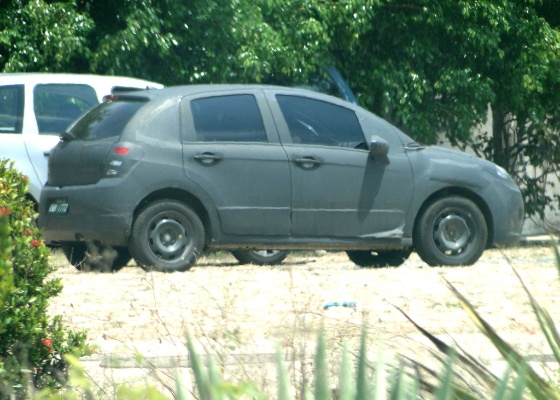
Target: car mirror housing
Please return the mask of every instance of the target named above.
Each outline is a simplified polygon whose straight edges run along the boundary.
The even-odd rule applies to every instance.
[[[389,143],[385,140],[378,136],[372,136],[370,143],[370,153],[373,158],[379,158],[386,157],[389,151]]]

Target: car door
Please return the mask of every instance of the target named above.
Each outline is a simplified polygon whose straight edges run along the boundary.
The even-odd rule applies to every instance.
[[[24,129],[24,118],[25,88],[23,84],[15,84],[13,85],[4,85],[0,86],[0,158],[8,158],[14,161],[17,169],[30,178],[30,183],[37,182],[38,177],[31,163],[27,152],[25,139],[23,133]],[[35,196],[39,194],[41,188],[40,186],[30,188]]]
[[[332,103],[321,98],[271,92],[268,96],[289,161],[292,180],[292,193],[291,236],[302,238],[390,238],[402,236],[406,212],[410,204],[413,190],[410,163],[397,136],[383,128],[374,133],[386,137],[390,143],[390,150],[387,156],[375,158],[371,156],[361,124],[354,109],[343,106],[341,101]]]
[[[33,119],[33,128],[25,130],[25,145],[32,164],[42,184],[46,183],[48,168],[48,157],[52,148],[58,143],[60,134],[64,132],[69,125],[83,113],[99,103],[95,89],[89,85],[83,84],[71,84],[49,83],[27,87],[29,94],[28,99],[33,99],[33,104],[28,106],[28,110],[34,109],[29,114]]]
[[[256,91],[215,93],[183,99],[184,128],[183,133],[183,151],[185,174],[196,183],[213,199],[219,216],[221,231],[227,235],[250,236],[288,236],[290,228],[290,206],[291,196],[290,173],[286,154],[279,142],[275,126],[266,105],[262,91]]]

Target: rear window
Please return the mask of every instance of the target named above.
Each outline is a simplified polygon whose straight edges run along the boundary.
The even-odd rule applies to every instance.
[[[102,103],[85,115],[72,126],[69,131],[76,139],[89,140],[99,140],[111,137],[120,137],[125,127],[138,110],[146,103],[144,101],[128,100],[126,101],[119,101]]]
[[[40,84],[34,87],[34,110],[40,134],[59,134],[65,131],[68,126],[83,113],[99,103],[95,90],[91,86],[83,84]]]

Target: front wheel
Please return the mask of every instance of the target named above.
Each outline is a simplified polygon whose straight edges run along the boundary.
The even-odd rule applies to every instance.
[[[487,245],[488,235],[488,229],[484,216],[476,204],[467,198],[456,196],[452,196],[439,199],[430,204],[422,213],[415,226],[413,239],[415,248],[421,259],[431,266],[446,265],[450,266],[471,265],[479,259]]]
[[[397,249],[393,250],[365,251],[360,250],[348,251],[346,252],[350,260],[360,267],[372,267],[376,268],[389,266],[390,267],[395,267],[399,266],[407,260],[411,253],[411,249]]]
[[[204,227],[198,215],[188,206],[178,201],[172,200],[160,200],[149,205],[140,211],[133,224],[129,245],[130,252],[139,265],[145,269],[166,272],[185,271],[195,264],[200,254],[202,254],[204,243]]]
[[[281,264],[284,259],[289,255],[289,251],[273,250],[255,250],[251,251],[240,250],[236,251],[232,251],[232,255],[238,260],[240,264],[251,264],[264,266],[265,265],[276,265]]]

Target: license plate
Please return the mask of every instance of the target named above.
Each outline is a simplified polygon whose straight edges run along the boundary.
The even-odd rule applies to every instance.
[[[49,205],[47,214],[63,215],[67,213],[69,208],[68,201],[65,199],[61,199],[53,201],[50,205]]]

